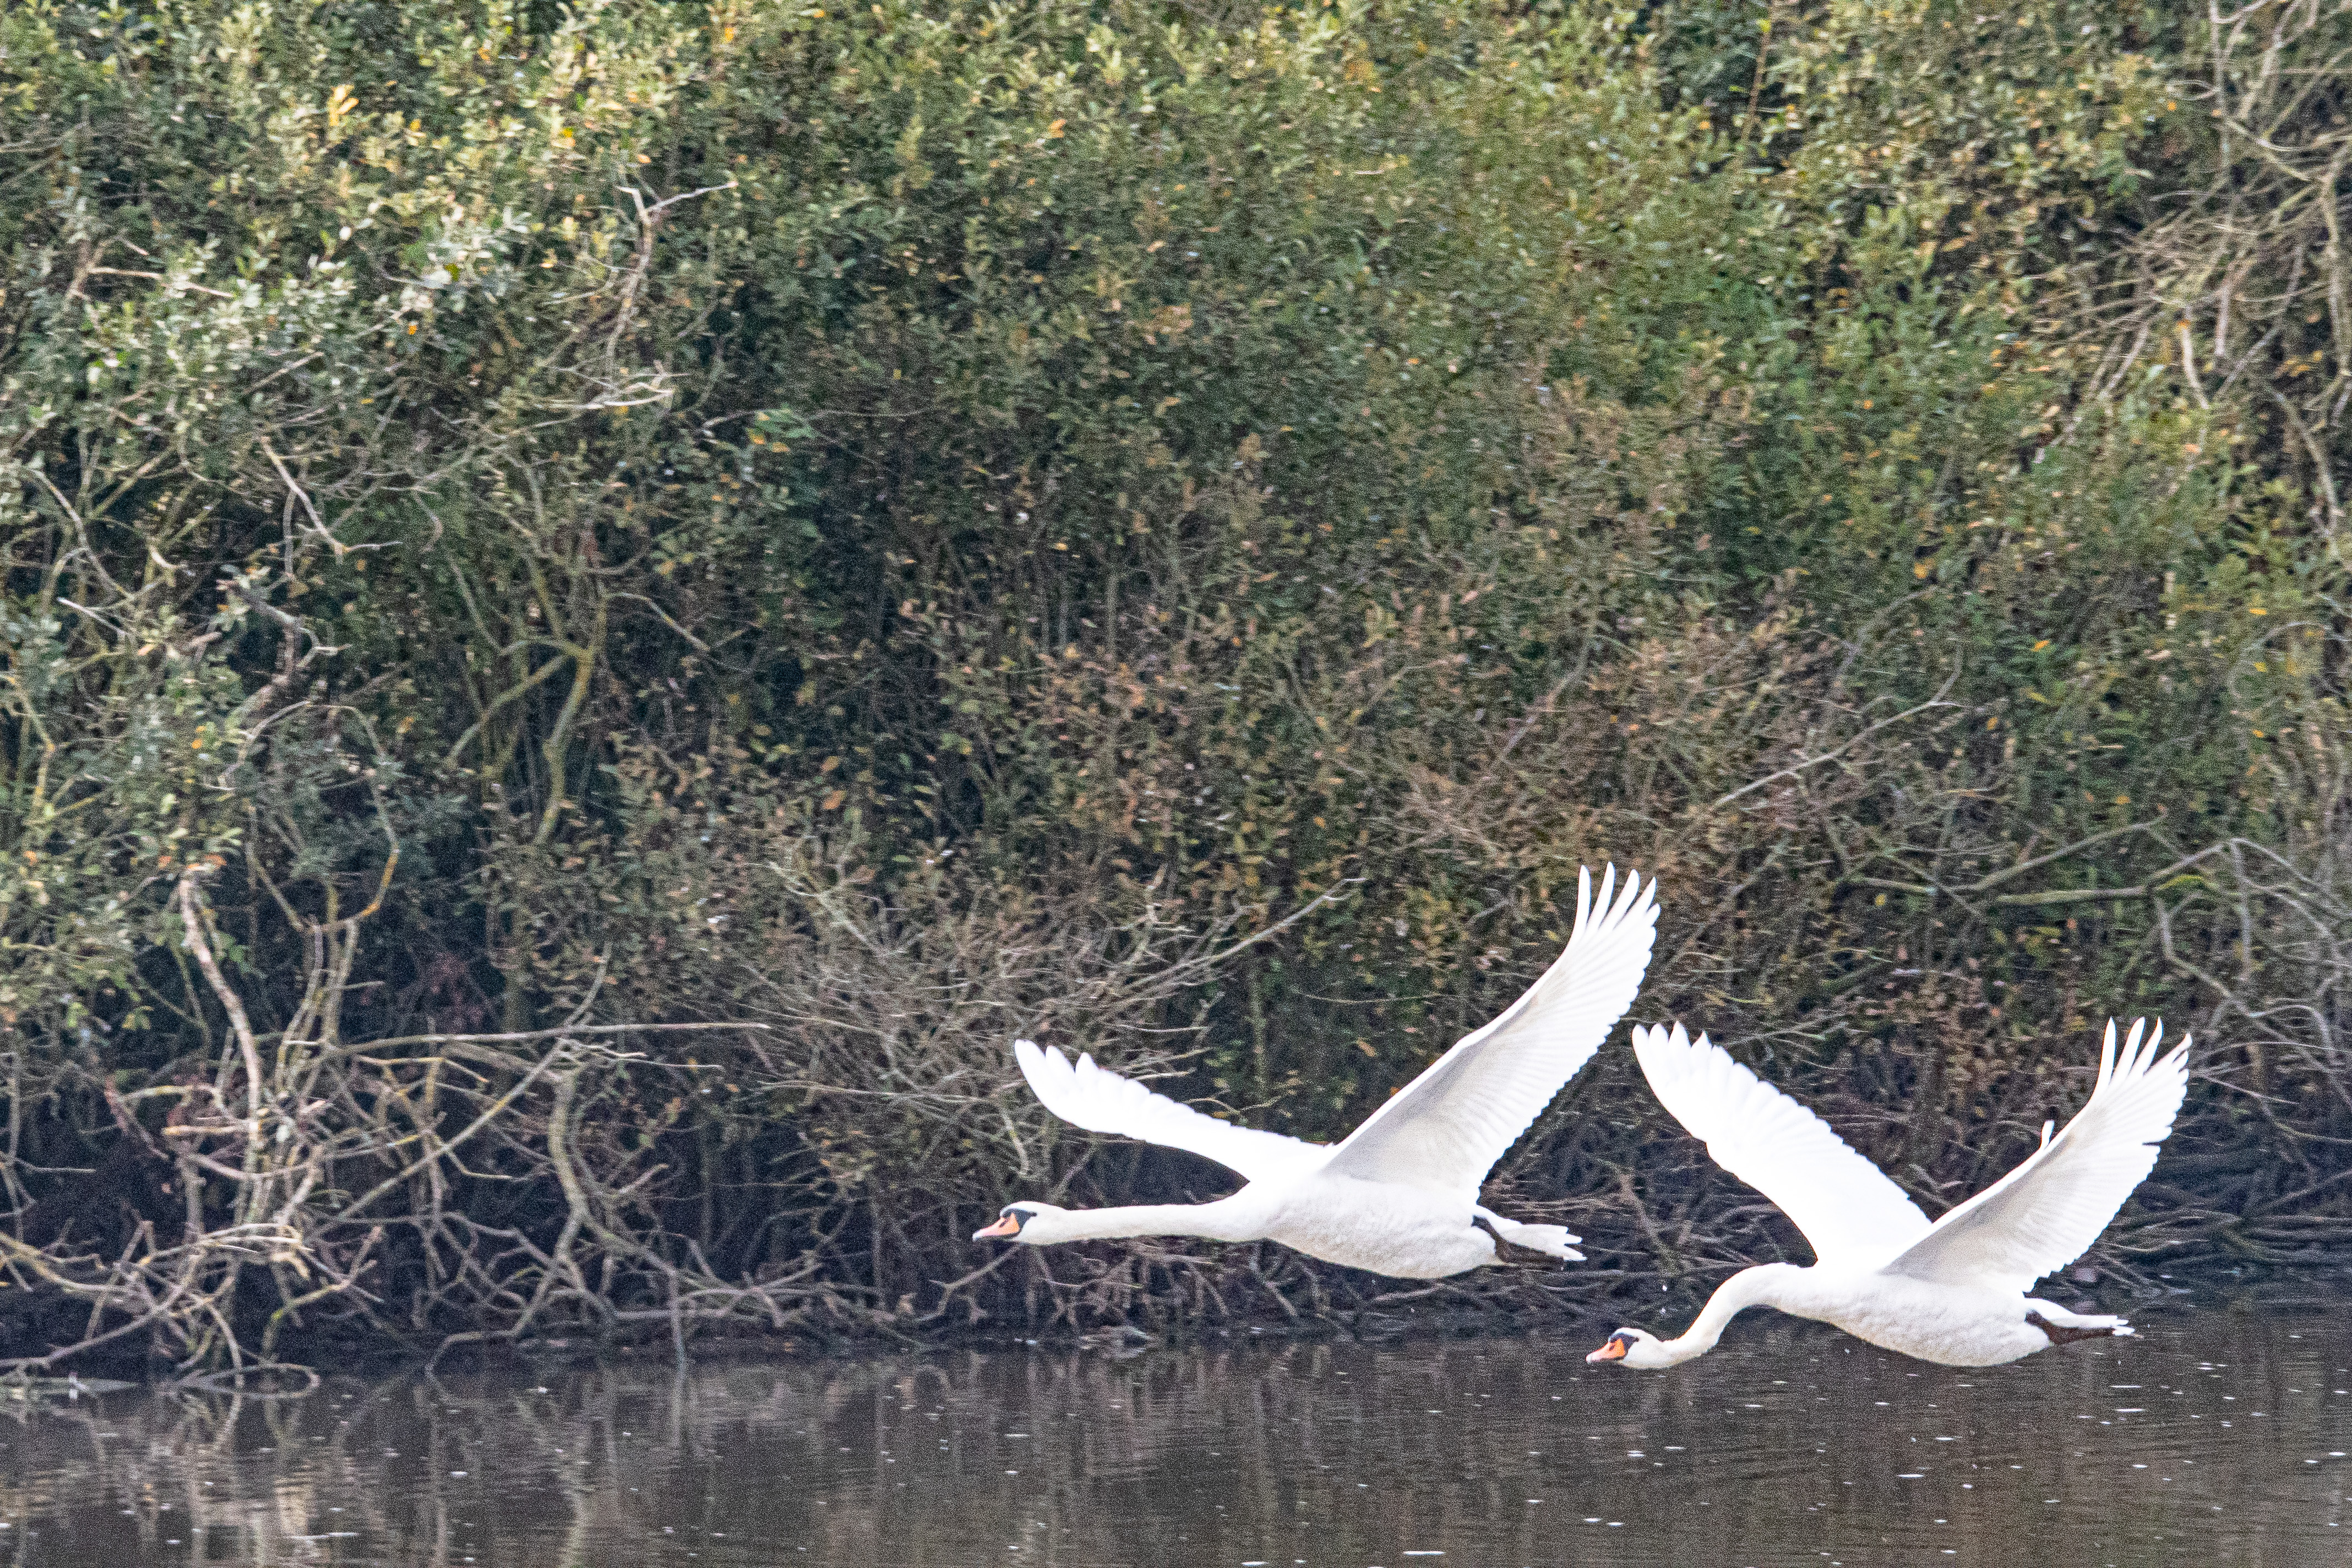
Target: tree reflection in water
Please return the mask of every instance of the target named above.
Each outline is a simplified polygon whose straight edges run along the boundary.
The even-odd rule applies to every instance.
[[[1640,1378],[1581,1366],[1582,1339],[1220,1343],[1114,1356],[1047,1347],[693,1367],[644,1366],[329,1382],[302,1399],[120,1394],[61,1403],[9,1402],[0,1441],[0,1559],[27,1563],[490,1563],[517,1568],[696,1563],[958,1568],[987,1560],[1080,1565],[1254,1563],[1399,1568],[1409,1552],[1478,1565],[1918,1562],[2274,1564],[2335,1560],[2352,1433],[2352,1362],[2324,1311],[2142,1313],[2143,1338],[1975,1373],[1911,1363],[1805,1324],[1744,1322],[1706,1364]]]

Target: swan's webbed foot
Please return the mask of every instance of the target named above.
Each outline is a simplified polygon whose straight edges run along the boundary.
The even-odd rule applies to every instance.
[[[2118,1322],[2089,1327],[2075,1327],[2053,1323],[2037,1311],[2029,1311],[2024,1319],[2027,1323],[2041,1330],[2053,1345],[2063,1345],[2085,1340],[2115,1336],[2120,1331],[2128,1332],[2128,1329]]]
[[[1489,1235],[1496,1253],[1495,1264],[1517,1267],[1559,1268],[1567,1260],[1539,1249],[1527,1247],[1504,1237],[1492,1221],[1482,1215],[1474,1217],[1473,1226]]]

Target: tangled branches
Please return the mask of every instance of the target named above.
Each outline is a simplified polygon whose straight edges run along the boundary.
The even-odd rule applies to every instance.
[[[185,942],[228,1026],[209,1077],[184,1063],[171,1081],[123,1092],[107,1081],[100,1087],[131,1163],[180,1203],[178,1220],[142,1215],[112,1256],[79,1250],[67,1233],[44,1244],[0,1237],[0,1265],[17,1287],[43,1287],[88,1314],[79,1332],[58,1335],[43,1352],[0,1360],[8,1372],[46,1370],[134,1335],[184,1370],[271,1363],[285,1331],[320,1314],[354,1318],[404,1340],[453,1315],[520,1337],[545,1315],[590,1316],[608,1325],[660,1317],[673,1325],[750,1312],[771,1323],[814,1294],[788,1269],[760,1280],[721,1281],[698,1258],[680,1266],[646,1243],[629,1198],[658,1173],[646,1154],[583,1127],[644,1056],[617,1048],[618,1037],[760,1026],[591,1026],[581,1014],[557,1027],[510,1035],[425,1034],[352,1044],[340,1029],[360,927],[377,909],[315,920],[279,900],[311,958],[299,1007],[284,1028],[258,1034],[215,954],[220,933],[194,868],[173,888]],[[485,1182],[551,1185],[562,1194],[562,1223],[543,1246],[525,1225],[494,1226],[452,1206],[466,1188]],[[158,1131],[141,1119],[154,1105],[166,1109]],[[384,1317],[396,1295],[408,1322]]]
[[[2078,324],[2104,350],[2090,385],[2093,405],[2105,404],[2153,363],[2175,368],[2200,410],[2243,405],[2252,419],[2273,425],[2278,437],[2257,449],[2282,456],[2312,492],[2315,520],[2339,557],[2345,510],[2339,430],[2352,397],[2352,280],[2343,229],[2352,140],[2341,122],[2344,70],[2352,26],[2344,7],[2314,0],[2256,0],[2184,20],[2184,54],[2172,89],[2206,110],[2202,137],[2171,149],[2197,176],[2179,182],[2122,252],[2113,287]]]

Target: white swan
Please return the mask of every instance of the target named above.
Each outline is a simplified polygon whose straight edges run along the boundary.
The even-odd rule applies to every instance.
[[[1632,875],[1616,895],[1612,867],[1594,899],[1589,872],[1580,872],[1576,921],[1564,952],[1511,1008],[1460,1041],[1337,1145],[1316,1144],[1216,1120],[1099,1068],[1083,1055],[1073,1068],[1059,1051],[1018,1040],[1014,1053],[1034,1092],[1055,1115],[1082,1127],[1192,1152],[1249,1178],[1242,1191],[1216,1202],[1073,1211],[1033,1200],[1013,1203],[973,1239],[1001,1238],[1029,1244],[1146,1236],[1191,1236],[1229,1241],[1274,1240],[1320,1259],[1402,1278],[1433,1279],[1495,1262],[1579,1259],[1563,1226],[1516,1223],[1478,1205],[1478,1191],[1488,1171],[1593,1053],[1633,1000],[1651,953],[1656,916],[1654,889]]]
[[[1738,1311],[1757,1305],[1832,1324],[1877,1346],[1948,1366],[1989,1366],[2013,1361],[2059,1342],[2133,1332],[2122,1317],[2076,1314],[2025,1294],[2033,1282],[2084,1253],[2152,1167],[2186,1093],[2188,1041],[2158,1060],[2161,1023],[2143,1046],[2143,1020],[2135,1022],[2119,1055],[2114,1021],[2105,1029],[2098,1077],[2088,1102],[2053,1140],[2045,1122],[2041,1147],[2019,1166],[1932,1224],[1900,1189],[1809,1110],[1762,1081],[1703,1036],[1694,1045],[1680,1027],[1634,1029],[1635,1054],[1656,1096],[1725,1170],[1763,1193],[1800,1227],[1819,1259],[1811,1268],[1779,1263],[1744,1269],[1720,1286],[1686,1332],[1664,1342],[1639,1329],[1621,1328],[1586,1361],[1664,1369],[1706,1353]]]

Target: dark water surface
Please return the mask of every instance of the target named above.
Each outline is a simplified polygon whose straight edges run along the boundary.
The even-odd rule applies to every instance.
[[[1601,1335],[1362,1344],[1242,1342],[1112,1357],[1050,1348],[671,1368],[334,1381],[307,1398],[270,1401],[124,1393],[36,1408],[0,1405],[0,1563],[127,1565],[179,1563],[541,1565],[827,1564],[846,1568],[1013,1564],[1334,1568],[1795,1564],[2329,1564],[2352,1561],[2345,1497],[2352,1440],[2352,1312],[2304,1309],[2145,1314],[2137,1341],[2056,1350],[2008,1368],[1968,1372],[1926,1367],[1769,1314],[1740,1321],[1717,1353],[1664,1374],[1586,1367],[1580,1358]]]

